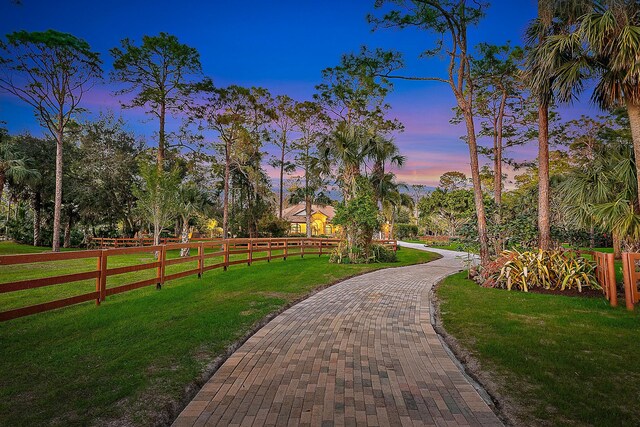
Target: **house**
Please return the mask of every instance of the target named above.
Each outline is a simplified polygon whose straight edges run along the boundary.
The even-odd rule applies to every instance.
[[[335,214],[334,208],[329,205],[323,206],[315,204],[311,206],[311,228],[312,236],[324,235],[329,236],[334,236],[339,228],[331,223]],[[305,204],[296,204],[288,207],[283,210],[283,219],[291,223],[290,234],[295,235],[306,235],[306,213]]]

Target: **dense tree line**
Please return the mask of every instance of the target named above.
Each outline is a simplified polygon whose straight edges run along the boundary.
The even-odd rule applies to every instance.
[[[221,236],[285,235],[290,227],[282,218],[284,203],[305,203],[310,226],[311,204],[335,203],[327,196],[329,187],[336,184],[342,191],[336,223],[342,218],[351,262],[355,252],[363,253],[366,261],[373,234],[380,226],[379,207],[387,206],[398,188],[389,165],[402,165],[403,159],[391,137],[402,129],[401,123],[387,117],[385,97],[392,86],[383,78],[379,78],[354,55],[344,55],[339,66],[324,69],[315,99],[299,101],[285,95],[273,96],[265,87],[215,86],[210,78],[202,75],[198,52],[167,33],[143,37],[141,44],[127,38],[110,51],[114,67],[109,79],[124,108],[141,108],[156,122],[159,129],[152,140],[141,139],[129,131],[126,122],[108,111],[91,120],[81,105],[83,95],[102,78],[102,60],[86,42],[71,35],[52,31],[10,34],[2,44],[0,87],[31,105],[38,120],[48,129],[55,141],[26,134],[13,136],[2,130],[0,177],[4,235],[36,245],[66,246],[88,244],[93,236],[136,236],[150,232],[157,243],[164,232],[188,239],[193,230]],[[367,214],[350,225],[354,218],[344,214],[353,200],[365,205]],[[279,170],[276,196],[265,167],[267,163]],[[264,156],[267,146],[275,153],[270,160]],[[360,231],[362,224],[369,224],[364,236]]]
[[[492,254],[514,244],[549,249],[572,234],[586,232],[592,245],[598,233],[612,237],[616,247],[634,246],[639,237],[638,166],[633,159],[640,153],[639,74],[636,60],[640,54],[640,6],[627,0],[539,0],[538,16],[532,20],[522,44],[469,46],[469,35],[484,16],[489,4],[459,0],[416,0],[404,2],[378,1],[368,19],[375,30],[414,28],[437,35],[437,44],[424,50],[422,56],[445,58],[445,74],[415,75],[406,70],[402,53],[368,48],[343,56],[338,65],[324,69],[313,100],[295,100],[285,95],[274,96],[264,87],[217,86],[202,71],[198,52],[167,33],[144,37],[140,43],[127,39],[110,51],[113,67],[110,79],[124,107],[142,109],[158,122],[154,141],[139,141],[127,131],[125,122],[106,114],[93,122],[81,119],[83,94],[102,78],[102,60],[83,39],[54,31],[10,34],[1,44],[0,87],[28,103],[55,142],[24,135],[2,134],[0,186],[5,215],[5,233],[23,238],[29,221],[33,243],[69,244],[76,232],[84,236],[152,232],[156,238],[169,228],[175,235],[188,236],[193,227],[212,232],[220,225],[222,236],[251,236],[286,233],[287,227],[281,216],[287,202],[305,203],[308,215],[312,203],[329,203],[327,189],[333,185],[341,191],[336,220],[345,230],[344,260],[368,259],[373,233],[382,228],[393,230],[395,223],[413,223],[430,232],[465,233],[475,237],[483,265]],[[396,79],[439,82],[449,86],[457,104],[452,122],[463,124],[470,157],[470,184],[454,172],[445,175],[439,189],[425,197],[425,188],[398,183],[389,168],[403,165],[405,160],[392,139],[404,126],[390,116],[386,99]],[[605,111],[605,117],[562,123],[555,109],[593,86],[592,100]],[[519,163],[510,158],[510,148],[536,140],[539,154],[534,161]],[[516,189],[506,190],[505,164],[517,169]],[[265,169],[267,163],[279,171],[275,193]],[[600,192],[589,191],[578,182],[599,186]],[[174,128],[168,124],[168,114],[182,123]],[[265,147],[271,147],[272,157],[265,157]],[[627,175],[611,175],[611,167]],[[565,146],[560,151],[550,149],[554,144]],[[579,142],[590,140],[587,151]]]

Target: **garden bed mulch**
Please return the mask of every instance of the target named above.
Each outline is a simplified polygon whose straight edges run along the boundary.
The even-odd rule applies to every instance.
[[[563,290],[556,290],[540,288],[533,288],[528,290],[530,293],[534,293],[552,295],[556,295],[572,297],[602,298],[604,298],[604,294],[601,290],[591,289],[584,289],[580,292],[575,288]]]

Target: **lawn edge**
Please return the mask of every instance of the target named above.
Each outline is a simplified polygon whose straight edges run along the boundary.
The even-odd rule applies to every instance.
[[[156,426],[170,426],[201,389],[213,376],[217,371],[235,351],[239,349],[243,344],[276,317],[285,311],[316,294],[330,287],[356,277],[379,271],[406,267],[410,266],[426,264],[436,260],[442,258],[441,254],[425,250],[425,252],[429,252],[434,255],[434,258],[425,262],[421,262],[399,266],[392,266],[356,273],[342,278],[326,284],[321,285],[309,292],[289,302],[277,310],[268,314],[256,323],[242,336],[237,340],[232,343],[220,354],[207,364],[206,368],[202,371],[197,379],[186,385],[183,395],[180,399],[169,402],[164,409],[151,415],[152,424]],[[126,415],[119,420],[126,419]]]
[[[440,306],[441,302],[437,295],[437,291],[447,278],[459,272],[447,276],[436,282],[429,292],[430,316],[430,322],[446,352],[459,368],[467,380],[476,390],[502,422],[507,426],[514,426],[521,425],[520,421],[514,414],[512,408],[515,404],[508,400],[497,391],[497,385],[490,372],[486,370],[482,370],[480,361],[452,335],[447,332],[442,322]]]

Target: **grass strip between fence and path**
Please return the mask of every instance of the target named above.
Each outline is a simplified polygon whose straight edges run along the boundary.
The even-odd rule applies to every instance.
[[[221,269],[212,270],[199,279],[193,275],[170,282],[159,291],[152,286],[114,295],[98,307],[87,303],[0,323],[0,343],[3,353],[0,369],[0,425],[90,425],[119,424],[150,425],[158,422],[183,397],[187,385],[198,379],[212,361],[268,314],[279,310],[317,288],[363,272],[424,262],[437,258],[437,254],[403,248],[398,251],[398,262],[361,265],[345,265],[329,264],[327,255],[256,263],[251,266],[240,265],[225,272]]]
[[[261,238],[257,239],[222,239],[185,243],[172,243],[156,246],[123,247],[111,249],[53,253],[10,255],[0,255],[0,313],[0,322],[92,300],[99,304],[109,296],[147,286],[155,285],[159,287],[170,281],[191,275],[202,276],[205,272],[218,268],[226,269],[230,266],[290,257],[320,255],[330,252],[338,243],[340,239],[314,238]],[[396,249],[398,244],[394,239],[379,242]],[[190,250],[189,256],[180,256],[182,250]]]

